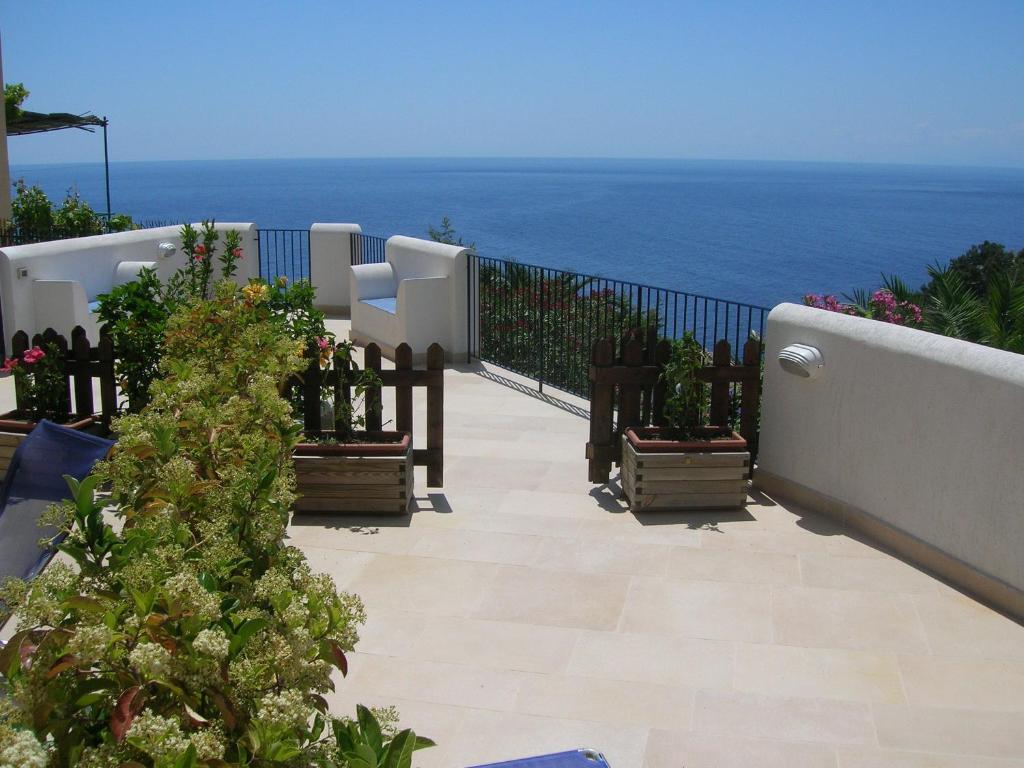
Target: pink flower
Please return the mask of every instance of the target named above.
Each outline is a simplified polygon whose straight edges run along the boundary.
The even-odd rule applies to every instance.
[[[18,366],[19,362],[17,358],[6,358],[4,362],[2,367],[0,367],[0,373],[13,373],[14,369]]]
[[[232,250],[232,254],[234,258],[238,259],[242,259],[244,254],[242,247],[237,247]]]
[[[45,352],[40,347],[36,346],[24,353],[23,358],[24,362],[28,364],[33,364],[46,357]]]
[[[322,350],[329,348],[330,344],[329,340],[324,337],[318,337],[316,340],[317,346]]]
[[[198,244],[194,250],[195,254],[200,256],[206,254],[206,247],[202,244]]]
[[[197,252],[194,256],[194,260],[197,262],[202,262],[204,258],[203,254]]]

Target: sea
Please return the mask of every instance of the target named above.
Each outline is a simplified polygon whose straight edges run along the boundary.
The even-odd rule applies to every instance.
[[[943,264],[985,239],[1024,249],[1024,169],[743,161],[569,159],[413,159],[406,158],[116,162],[110,165],[111,208],[145,222],[177,223],[210,219],[256,223],[259,228],[308,228],[313,222],[356,222],[366,234],[424,236],[447,215],[460,236],[483,255],[624,280],[767,307],[812,293],[846,293],[880,286],[882,273],[898,275],[914,287],[926,282],[928,264]],[[12,165],[10,177],[41,186],[55,200],[74,188],[98,211],[106,208],[102,164]]]

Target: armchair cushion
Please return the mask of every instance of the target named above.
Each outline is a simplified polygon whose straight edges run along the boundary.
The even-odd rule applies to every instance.
[[[393,315],[397,313],[397,297],[383,297],[379,298],[362,300],[363,303]]]

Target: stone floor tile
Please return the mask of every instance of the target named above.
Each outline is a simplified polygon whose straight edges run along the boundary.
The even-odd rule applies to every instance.
[[[846,590],[777,587],[774,592],[772,608],[776,642],[780,644],[819,647],[845,648],[906,653],[928,653],[929,648],[920,619],[909,596]]]
[[[358,653],[353,653],[349,659],[349,674],[344,683],[357,694],[364,693],[378,697],[407,698],[413,691],[419,701],[465,707],[477,707],[501,710],[515,709],[523,673],[467,665]]]
[[[829,700],[767,696],[731,691],[698,691],[695,702],[694,720],[692,729],[695,733],[718,734],[725,740],[741,738],[788,740],[834,744],[875,744],[875,732],[870,705],[858,702],[845,702]]]
[[[826,537],[804,532],[789,530],[747,529],[730,529],[724,525],[716,529],[708,529],[703,531],[701,539],[703,547],[709,549],[724,549],[754,552],[773,552],[790,554],[806,552],[825,552]]]
[[[826,554],[808,554],[800,555],[800,569],[803,586],[818,588],[901,593],[936,594],[941,586],[940,582],[912,566],[892,557],[886,558],[866,558]]]
[[[392,656],[410,656],[426,624],[423,614],[406,611],[377,608],[367,613],[367,621],[359,630],[359,641],[356,645],[356,650],[362,653]]]
[[[568,666],[568,673],[575,676],[599,677],[698,688],[730,688],[734,665],[734,644],[726,641],[631,634],[616,632],[594,632],[586,631],[581,633]]]
[[[580,632],[574,629],[478,619],[466,619],[431,616],[424,621],[424,626],[416,644],[409,653],[412,658],[443,662],[462,663],[502,670],[554,673],[564,671],[568,664]]]
[[[1024,760],[1006,760],[967,755],[938,754],[931,752],[915,752],[840,746],[837,751],[838,768],[1024,768]]]
[[[1024,759],[1024,717],[1018,712],[1013,713],[973,710],[926,708],[901,705],[873,704],[873,710],[879,745],[888,748],[1016,759]]]
[[[675,578],[760,584],[799,585],[800,575],[797,558],[792,554],[768,552],[748,552],[724,549],[676,548],[669,557],[665,575]]]
[[[495,576],[484,592],[472,616],[478,618],[544,625],[593,629],[613,629],[617,626],[631,577],[616,574],[576,573],[561,571],[548,571],[512,566],[500,566]]]
[[[961,656],[1024,661],[1024,627],[959,593],[947,592],[934,596],[914,596],[914,602],[934,654],[941,656]]]
[[[311,569],[316,572],[322,572],[330,574],[339,589],[346,590],[347,586],[376,556],[372,553],[359,551],[320,547],[304,545],[302,549],[306,556]]]
[[[435,558],[398,555],[379,555],[352,580],[349,587],[363,598],[369,611],[379,607],[436,615],[465,615],[476,608],[499,567],[493,564],[445,560]]]
[[[893,654],[878,654],[859,651],[775,645],[760,645],[737,643],[734,688],[740,691],[776,696],[799,697],[869,702],[905,703],[899,668]]]
[[[326,548],[395,554],[407,554],[420,535],[420,530],[411,526],[412,518],[408,515],[333,515],[303,514],[293,516],[287,531],[287,543],[301,547],[307,545]]]
[[[679,550],[693,551],[692,549],[657,543],[590,539],[579,539],[568,542],[560,538],[543,538],[531,566],[547,570],[565,570],[586,573],[611,573],[627,575],[661,575],[665,572],[669,559]]]
[[[516,534],[478,531],[469,529],[446,528],[423,531],[410,551],[411,555],[452,560],[525,565],[533,561],[541,544],[541,537]]]
[[[644,768],[755,768],[836,768],[835,752],[831,746],[809,743],[747,739],[717,734],[702,734],[653,729],[649,735],[643,764]]]
[[[762,585],[647,577],[638,576],[633,579],[622,614],[620,628],[622,632],[758,642],[772,642],[772,629],[770,602],[770,587]]]
[[[692,690],[679,686],[561,675],[527,675],[522,678],[515,704],[515,710],[526,714],[585,721],[594,721],[617,725],[631,725],[673,729],[688,728],[692,715],[694,694]]]
[[[899,663],[908,701],[910,705],[957,709],[997,710],[1021,713],[1024,721],[1024,661],[953,658],[937,656],[900,656]]]

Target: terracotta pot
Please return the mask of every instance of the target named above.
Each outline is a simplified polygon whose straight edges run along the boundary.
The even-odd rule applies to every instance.
[[[626,437],[636,451],[644,453],[718,452],[739,452],[747,450],[747,441],[736,432],[723,427],[707,426],[694,429],[698,436],[683,440],[678,437],[678,430],[661,427],[646,427],[626,428]]]
[[[294,454],[298,456],[402,456],[408,451],[411,439],[408,432],[384,431],[380,432],[356,432],[363,439],[359,442],[345,443],[319,442],[301,442],[295,447]],[[321,433],[324,438],[330,438],[335,434],[329,430]]]

